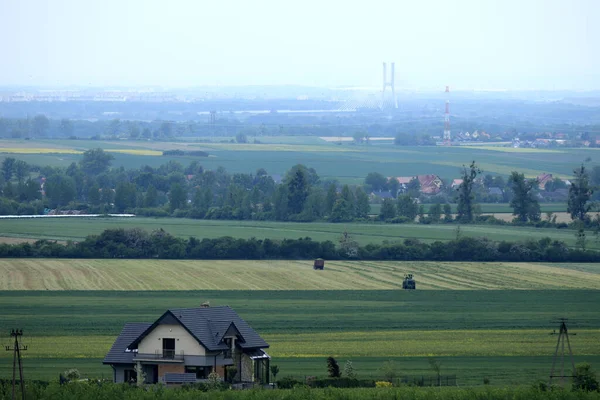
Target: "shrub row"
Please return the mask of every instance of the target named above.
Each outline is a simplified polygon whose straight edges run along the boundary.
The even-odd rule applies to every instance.
[[[187,239],[177,238],[160,229],[150,233],[139,228],[127,229],[107,229],[99,235],[91,235],[81,242],[58,243],[54,241],[41,240],[34,243],[0,244],[0,257],[91,258],[144,258],[177,259],[308,259],[320,258],[329,259],[386,260],[461,261],[570,262],[600,262],[600,252],[580,249],[569,249],[564,242],[544,238],[523,242],[493,241],[485,238],[462,237],[446,242],[423,243],[415,239],[407,239],[402,242],[386,242],[361,246],[351,240],[341,241],[339,247],[330,241],[317,242],[308,237],[296,239],[239,239],[228,237],[200,240],[194,237]]]

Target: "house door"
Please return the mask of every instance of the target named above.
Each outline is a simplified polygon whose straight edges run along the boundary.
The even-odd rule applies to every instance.
[[[173,338],[163,338],[162,342],[163,346],[163,358],[166,358],[173,359],[175,355],[175,339]]]

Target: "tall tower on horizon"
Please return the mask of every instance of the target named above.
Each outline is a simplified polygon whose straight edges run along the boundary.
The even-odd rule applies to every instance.
[[[389,82],[387,79],[387,66],[386,62],[383,62],[383,86],[382,93],[381,108],[384,108],[385,93],[386,87],[390,86],[393,98],[394,106],[395,110],[398,108],[397,99],[395,93],[395,64],[393,61],[391,64],[391,73]]]
[[[445,105],[444,124],[443,140],[446,145],[450,145],[451,143],[450,119],[449,106],[450,103],[448,97],[449,97],[449,93],[450,91],[449,86],[446,86],[445,92],[447,97]]]

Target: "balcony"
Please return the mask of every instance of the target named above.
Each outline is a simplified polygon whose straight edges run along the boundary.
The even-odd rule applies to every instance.
[[[133,360],[136,361],[150,361],[169,362],[180,363],[184,361],[184,355],[183,351],[176,353],[175,350],[164,350],[160,351],[158,350],[154,353],[135,353]]]

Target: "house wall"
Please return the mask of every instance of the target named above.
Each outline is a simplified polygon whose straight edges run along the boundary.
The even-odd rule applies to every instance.
[[[241,380],[244,382],[253,382],[254,380],[254,365],[252,359],[245,354],[242,354],[241,361]]]
[[[134,369],[134,365],[132,364],[130,365],[113,365],[114,369],[114,373],[113,377],[114,383],[124,383],[124,371],[127,369]]]
[[[159,325],[142,340],[138,346],[138,352],[141,353],[153,354],[157,352],[162,352],[162,338],[175,338],[175,354],[181,354],[182,350],[184,355],[205,355],[206,353],[205,348],[190,334],[180,325],[164,324]]]
[[[161,381],[165,373],[184,373],[185,371],[185,366],[182,364],[159,364],[158,367],[158,375],[159,381]]]

